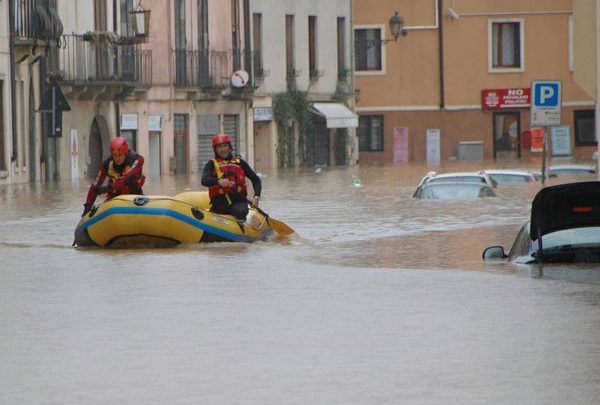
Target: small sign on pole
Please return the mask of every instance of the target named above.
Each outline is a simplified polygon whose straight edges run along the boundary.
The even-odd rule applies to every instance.
[[[532,81],[531,88],[532,97],[531,104],[531,127],[539,126],[543,128],[542,169],[542,185],[545,185],[546,169],[546,163],[547,143],[545,127],[561,126],[562,87],[560,81]],[[533,140],[533,130],[532,132],[532,142]]]
[[[531,87],[532,91],[531,114],[531,126],[541,126],[545,127],[552,126],[561,126],[561,81],[533,81]]]

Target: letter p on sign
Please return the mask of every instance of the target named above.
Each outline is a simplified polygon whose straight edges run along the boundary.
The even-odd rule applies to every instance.
[[[551,107],[557,107],[559,102],[559,84],[555,83],[538,83],[534,88],[534,103],[536,106]]]

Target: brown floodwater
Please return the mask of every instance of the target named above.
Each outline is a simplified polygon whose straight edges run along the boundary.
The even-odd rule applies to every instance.
[[[484,264],[480,257],[484,247],[498,243],[508,249],[521,225],[527,220],[532,199],[542,184],[499,185],[496,197],[470,201],[426,201],[411,198],[417,183],[429,170],[464,171],[499,166],[492,163],[448,163],[440,168],[415,165],[381,165],[263,172],[262,209],[297,230],[294,239],[243,244],[231,243],[180,246],[168,249],[119,249],[75,248],[71,246],[88,184],[65,182],[43,185],[0,186],[0,387],[4,404],[39,404],[124,403],[164,404],[395,403],[433,404],[462,403],[593,404],[600,396],[600,270],[594,266],[551,266],[542,270],[508,264]],[[146,194],[173,195],[183,191],[202,189],[198,175],[147,180]],[[562,177],[548,183],[594,179]]]

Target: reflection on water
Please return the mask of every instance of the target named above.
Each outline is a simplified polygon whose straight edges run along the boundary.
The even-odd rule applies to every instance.
[[[297,230],[296,238],[250,244],[230,243],[179,246],[166,250],[72,248],[73,232],[82,212],[87,184],[20,185],[0,187],[0,343],[3,355],[0,378],[3,403],[134,403],[155,404],[378,403],[435,404],[458,403],[596,403],[600,393],[597,377],[600,362],[599,269],[582,266],[546,266],[541,279],[531,277],[532,268],[507,264],[483,264],[481,256],[484,246],[500,244],[508,248],[522,223],[528,219],[530,203],[541,184],[498,187],[496,198],[460,202],[412,200],[415,186],[430,167],[405,165],[291,170],[264,173],[262,209]],[[168,195],[201,188],[199,175],[150,181],[144,188],[147,194]],[[490,165],[455,163],[440,170],[473,170]]]

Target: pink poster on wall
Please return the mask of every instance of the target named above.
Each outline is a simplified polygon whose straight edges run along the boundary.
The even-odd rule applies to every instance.
[[[408,127],[403,126],[401,127],[393,127],[393,163],[407,163],[409,159],[408,152]]]

